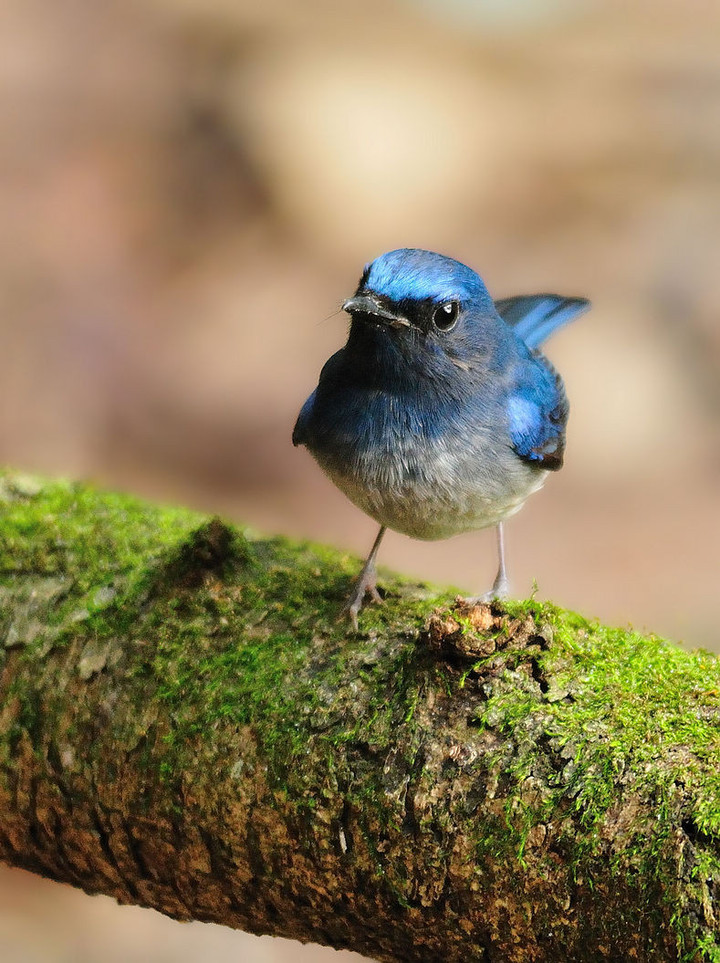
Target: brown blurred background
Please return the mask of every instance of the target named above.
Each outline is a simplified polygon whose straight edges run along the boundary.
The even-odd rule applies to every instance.
[[[655,630],[694,645],[718,646],[715,611],[720,555],[720,269],[720,6],[668,0],[633,5],[583,0],[368,0],[364,3],[278,0],[3,0],[0,14],[0,463],[71,475],[228,515],[264,530],[308,536],[364,553],[375,527],[330,486],[307,454],[290,447],[291,425],[325,358],[343,342],[347,320],[337,311],[368,259],[394,246],[429,246],[478,267],[495,296],[549,290],[592,297],[594,311],[557,336],[548,350],[565,377],[573,408],[566,466],[508,527],[511,574],[518,594],[527,594],[536,578],[540,595],[607,620]],[[330,952],[194,924],[187,926],[6,870],[0,876],[0,959],[5,963],[233,960],[255,962],[330,959]],[[411,574],[480,591],[494,575],[493,537],[482,533],[428,545],[390,534],[381,561]]]

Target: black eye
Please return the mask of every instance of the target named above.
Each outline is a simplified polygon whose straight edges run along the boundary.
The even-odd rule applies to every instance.
[[[459,309],[459,304],[456,300],[444,303],[435,309],[432,317],[433,323],[437,329],[444,331],[448,331],[453,328],[457,320]]]

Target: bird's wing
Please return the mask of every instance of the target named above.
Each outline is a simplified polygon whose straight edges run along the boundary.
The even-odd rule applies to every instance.
[[[542,356],[535,356],[527,360],[518,370],[517,377],[508,398],[508,409],[510,436],[513,448],[520,458],[538,467],[553,471],[562,468],[565,443],[565,432],[569,411],[569,407],[562,381],[552,365]]]
[[[292,435],[292,442],[294,446],[305,445],[307,440],[307,427],[311,414],[317,391],[313,391],[303,405],[296,421]]]
[[[564,297],[552,294],[538,294],[501,299],[494,302],[498,314],[531,349],[537,348],[557,329],[573,320],[590,308],[590,302],[585,299],[573,297]]]
[[[321,371],[317,387],[304,403],[299,414],[293,431],[292,440],[295,446],[307,444],[312,427],[313,418],[318,415],[314,408],[319,390],[323,396],[322,401],[327,399],[327,390],[342,377],[343,364],[345,357],[345,349],[343,348],[333,354],[326,362]]]

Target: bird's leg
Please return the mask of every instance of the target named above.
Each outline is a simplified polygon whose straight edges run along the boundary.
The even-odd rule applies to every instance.
[[[498,559],[498,568],[492,589],[483,595],[471,597],[464,600],[469,603],[489,602],[495,599],[500,599],[507,598],[509,594],[509,584],[506,571],[505,560],[504,531],[502,522],[499,522],[496,528]]]
[[[386,526],[381,526],[365,563],[355,584],[353,592],[343,610],[349,616],[355,630],[358,631],[358,613],[362,607],[365,596],[368,592],[374,602],[381,603],[382,599],[376,588],[376,576],[375,561],[379,547],[386,530]]]
[[[492,589],[489,594],[491,598],[507,598],[509,594],[509,584],[505,564],[504,528],[501,521],[497,526],[496,530],[497,538],[498,564],[498,569]]]

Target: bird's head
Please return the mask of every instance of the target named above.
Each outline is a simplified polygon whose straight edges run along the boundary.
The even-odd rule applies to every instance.
[[[416,249],[399,249],[384,254],[366,266],[355,294],[342,305],[352,318],[350,345],[359,352],[370,350],[376,355],[386,353],[402,357],[407,361],[420,357],[425,368],[434,359],[447,358],[459,365],[481,354],[485,355],[500,321],[494,308],[493,302],[481,278],[472,270],[458,261],[433,252]]]

